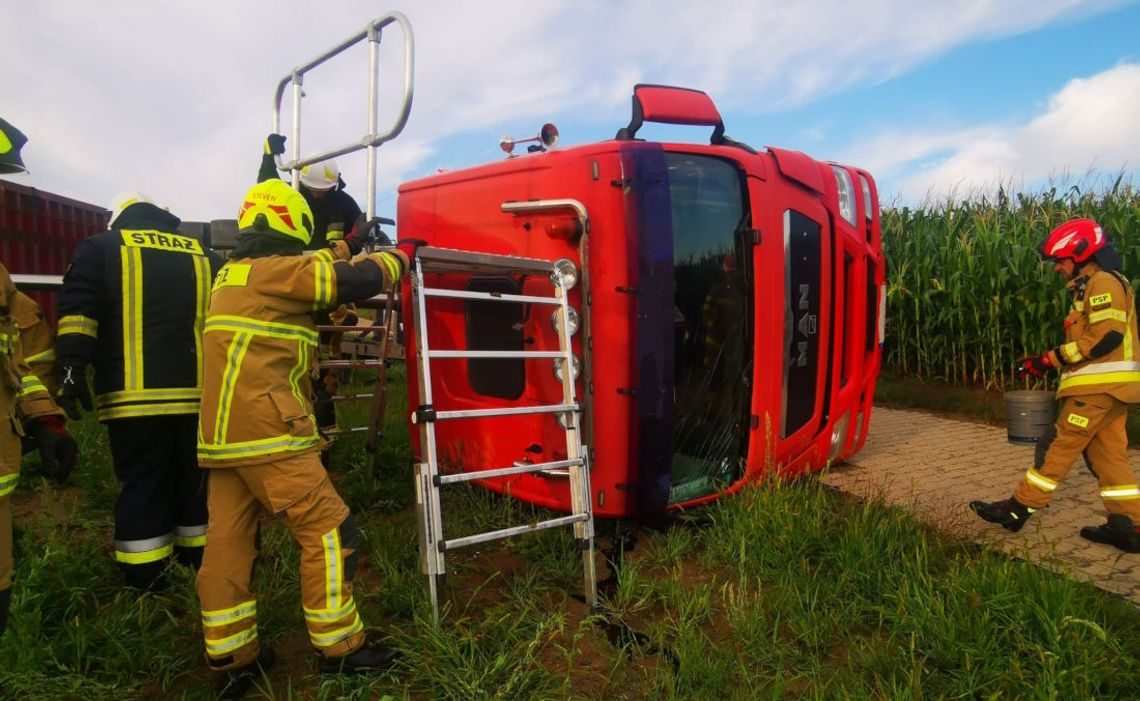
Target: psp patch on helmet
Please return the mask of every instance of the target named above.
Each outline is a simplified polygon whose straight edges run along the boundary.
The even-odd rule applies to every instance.
[[[1112,302],[1112,295],[1109,293],[1104,293],[1098,295],[1092,296],[1089,300],[1090,307],[1095,310],[1110,306]]]

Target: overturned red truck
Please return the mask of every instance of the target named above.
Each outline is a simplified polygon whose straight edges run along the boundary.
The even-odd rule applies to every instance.
[[[725,136],[723,122],[712,100],[702,91],[641,84],[634,91],[632,121],[612,140],[570,148],[546,150],[408,182],[398,190],[399,237],[423,239],[434,247],[562,261],[579,280],[569,293],[579,328],[572,338],[577,392],[583,403],[582,426],[588,453],[594,514],[609,517],[650,514],[716,499],[768,473],[793,474],[819,469],[855,454],[865,442],[881,355],[885,292],[877,193],[872,175],[855,167],[817,161],[800,152],[772,147],[758,151]],[[489,466],[561,460],[566,450],[559,415],[541,414],[447,422],[436,425],[442,471],[473,471]],[[563,363],[532,359],[473,358],[437,362],[432,372],[434,401],[451,409],[502,407],[559,401]],[[493,305],[456,299],[442,302],[428,318],[428,335],[459,348],[517,350],[559,346],[550,309],[519,303]],[[539,473],[481,480],[486,487],[553,509],[570,511],[569,487],[564,475]],[[432,286],[524,295],[550,282],[521,276],[440,275]],[[710,144],[656,143],[636,138],[644,121],[713,127]],[[413,372],[409,370],[410,405],[420,400]],[[406,345],[414,348],[415,325],[408,321]],[[413,320],[409,294],[404,294],[406,320]]]

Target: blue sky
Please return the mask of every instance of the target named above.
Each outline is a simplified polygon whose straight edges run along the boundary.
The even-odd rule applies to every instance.
[[[747,0],[484,0],[417,0],[402,7],[358,0],[319,4],[300,0],[248,0],[243,3],[109,0],[101,4],[42,0],[0,6],[0,24],[12,28],[0,49],[5,74],[0,113],[31,137],[23,156],[33,172],[14,181],[102,204],[124,189],[143,189],[187,220],[228,217],[255,172],[260,140],[268,130],[271,95],[278,78],[393,8],[408,15],[416,37],[416,96],[405,134],[380,150],[380,212],[392,213],[395,186],[403,180],[499,158],[498,137],[532,135],[545,120],[559,125],[565,146],[608,138],[628,120],[630,91],[636,82],[676,84],[707,90],[719,104],[730,135],[755,146],[776,145],[871,168],[886,202],[909,205],[925,198],[982,191],[1002,180],[1031,190],[1060,172],[1135,170],[1140,160],[1140,2],[1122,0],[860,0]],[[307,79],[303,152],[339,144],[362,136],[364,52],[357,50]],[[364,158],[340,159],[351,192],[364,195]],[[696,141],[707,138],[705,129],[660,128],[645,135]],[[385,35],[383,62],[395,74],[402,49],[396,35]]]

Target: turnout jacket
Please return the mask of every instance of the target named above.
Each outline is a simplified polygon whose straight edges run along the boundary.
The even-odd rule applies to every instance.
[[[20,295],[17,291],[6,268],[0,263],[0,421],[4,421],[0,429],[23,437],[23,423],[49,415],[63,416],[63,412],[55,405],[43,383],[31,371],[24,358],[21,346],[20,328],[13,310],[18,309]],[[3,444],[13,446],[14,450],[0,451],[0,498],[10,493],[15,489],[18,479],[20,456],[19,441],[5,439]]]
[[[1140,348],[1138,340],[1134,293],[1128,280],[1118,272],[1104,270],[1095,263],[1089,263],[1080,269],[1080,274],[1066,285],[1074,304],[1065,321],[1066,343],[1049,352],[1055,366],[1062,368],[1057,397],[1096,394],[1109,394],[1121,402],[1140,403],[1140,363],[1137,358]]]
[[[204,334],[205,372],[199,427],[198,458],[202,467],[232,467],[270,462],[285,454],[289,455],[318,450],[321,442],[310,399],[319,338],[312,312],[369,297],[393,286],[408,267],[407,257],[399,251],[373,253],[348,263],[348,245],[342,241],[311,255],[267,255],[228,260],[213,286]]]
[[[60,315],[55,355],[61,360],[76,360],[95,365],[95,402],[100,421],[145,416],[198,413],[202,382],[202,333],[212,280],[222,262],[218,256],[195,239],[174,233],[181,220],[150,203],[137,203],[124,210],[114,222],[115,228],[91,237],[81,244],[65,276],[58,303]]]
[[[18,291],[9,308],[10,314],[19,332],[19,341],[25,362],[44,385],[53,397],[57,390],[53,374],[53,363],[55,358],[54,345],[55,335],[41,307],[34,300]]]

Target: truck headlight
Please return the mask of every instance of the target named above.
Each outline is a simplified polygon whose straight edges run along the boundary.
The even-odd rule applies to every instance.
[[[572,307],[567,307],[568,325],[568,332],[571,337],[578,331],[580,324],[580,320],[578,312]],[[556,333],[559,332],[561,321],[561,310],[557,309],[552,313],[551,320],[552,326]]]
[[[865,217],[867,221],[871,221],[873,217],[871,197],[871,191],[869,182],[865,176],[860,173],[859,175],[861,186],[865,211]]]
[[[850,413],[843,415],[836,423],[832,435],[829,462],[834,462],[840,455],[846,442]]]
[[[851,226],[855,226],[856,210],[856,203],[853,182],[847,170],[837,165],[832,165],[831,167],[835,175],[838,193],[839,212],[844,220]]]

